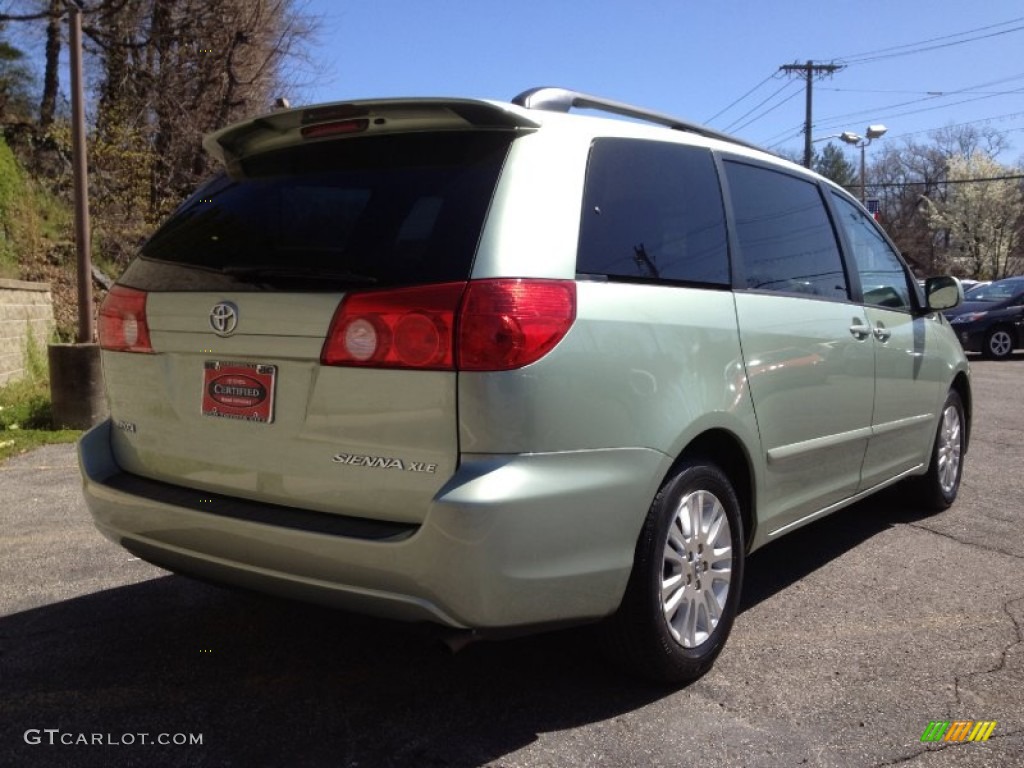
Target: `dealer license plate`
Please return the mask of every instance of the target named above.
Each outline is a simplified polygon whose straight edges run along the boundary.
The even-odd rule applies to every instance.
[[[205,361],[202,398],[202,415],[264,423],[273,422],[276,370],[277,366],[257,363],[212,361]]]

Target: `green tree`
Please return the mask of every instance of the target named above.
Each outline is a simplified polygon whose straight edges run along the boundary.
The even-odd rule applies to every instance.
[[[819,155],[816,151],[812,159],[812,166],[813,170],[843,187],[853,187],[858,181],[859,177],[854,165],[846,157],[841,147],[830,141]]]

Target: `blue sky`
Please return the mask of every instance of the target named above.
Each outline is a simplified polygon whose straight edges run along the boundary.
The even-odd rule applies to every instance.
[[[452,95],[507,99],[533,85],[559,85],[636,104],[711,125],[777,150],[801,150],[804,101],[802,78],[781,76],[779,66],[804,61],[847,63],[846,69],[814,83],[815,139],[848,130],[861,133],[869,123],[885,123],[890,131],[882,141],[927,140],[927,131],[966,122],[1003,131],[1013,147],[999,159],[1013,163],[1024,156],[1024,4],[1017,0],[944,0],[843,3],[790,0],[772,2],[656,0],[519,0],[515,2],[484,0],[310,0],[306,10],[320,18],[311,71],[302,74],[308,84],[291,99],[298,103],[381,96]],[[724,113],[718,113],[753,89],[751,94]],[[883,50],[882,57],[859,55]]]

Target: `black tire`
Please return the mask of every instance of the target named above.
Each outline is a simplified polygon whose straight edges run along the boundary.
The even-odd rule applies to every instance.
[[[1011,356],[1015,343],[1014,333],[1011,329],[1003,327],[994,327],[986,335],[982,349],[984,357],[994,360],[1004,360]]]
[[[643,675],[659,682],[682,683],[697,679],[709,669],[726,642],[738,608],[743,575],[745,541],[739,502],[727,476],[716,465],[702,461],[683,463],[664,484],[652,504],[638,540],[632,573],[619,611],[605,624],[606,644],[616,659]],[[685,528],[697,508],[705,532],[688,536]],[[663,584],[679,578],[678,585],[670,584],[668,601],[663,596]],[[675,609],[664,607],[675,602]],[[669,533],[673,538],[669,552]],[[728,541],[728,551],[722,546]]]
[[[938,512],[947,509],[956,500],[960,485],[967,445],[968,427],[961,398],[956,391],[950,389],[940,414],[928,470],[924,476],[917,478],[914,487],[919,504],[926,510]]]

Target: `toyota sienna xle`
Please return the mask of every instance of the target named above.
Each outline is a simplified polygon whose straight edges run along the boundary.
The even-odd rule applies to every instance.
[[[721,650],[736,614],[746,554],[790,531],[902,480],[913,486],[907,498],[932,510],[949,506],[957,496],[969,432],[972,393],[966,359],[942,312],[958,305],[963,291],[954,278],[931,278],[921,291],[880,227],[845,190],[793,164],[696,124],[570,91],[547,88],[525,92],[511,103],[464,99],[389,99],[283,110],[214,132],[204,146],[224,166],[150,238],[105,299],[98,324],[111,418],[84,435],[79,446],[85,496],[101,532],[143,559],[177,572],[369,613],[475,631],[535,629],[567,622],[602,621],[611,648],[643,674],[677,682],[703,674]],[[633,120],[567,114],[573,106],[600,110]]]

